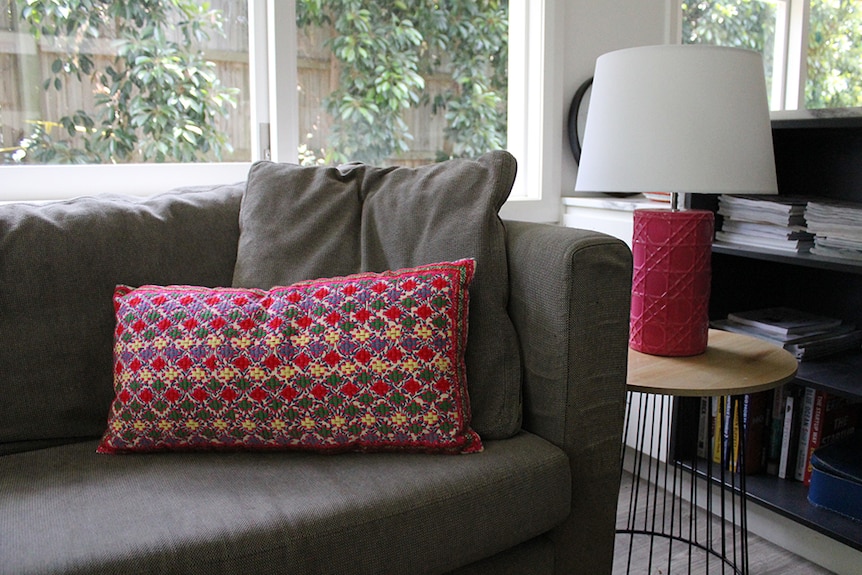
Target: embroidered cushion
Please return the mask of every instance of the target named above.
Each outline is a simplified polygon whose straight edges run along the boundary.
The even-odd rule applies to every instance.
[[[270,290],[173,286],[117,287],[114,298],[117,320],[115,335],[115,396],[99,453],[191,449],[303,449],[323,451],[408,449],[417,451],[462,453],[482,451],[481,439],[471,428],[464,357],[467,338],[468,288],[474,273],[474,260],[459,260],[388,272],[309,281]]]
[[[516,161],[508,152],[496,151],[474,159],[460,159],[414,168],[395,167],[385,168],[356,164],[334,168],[260,162],[251,167],[240,211],[240,237],[232,286],[267,289],[311,278],[339,276],[359,272],[406,268],[434,262],[474,258],[477,264],[475,280],[471,286],[470,330],[466,356],[474,429],[485,439],[510,437],[521,429],[521,368],[518,338],[508,313],[509,285],[504,227],[497,213],[509,195],[516,173]]]

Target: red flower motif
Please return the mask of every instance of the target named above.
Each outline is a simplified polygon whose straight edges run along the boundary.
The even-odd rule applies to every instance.
[[[200,403],[206,402],[209,398],[209,394],[207,390],[203,387],[199,386],[193,390],[191,395],[194,400]]]
[[[167,365],[163,358],[160,356],[155,358],[151,364],[151,365],[156,371],[160,371],[164,369]]]
[[[361,322],[365,322],[371,317],[371,313],[366,309],[361,309],[354,313],[354,317],[357,321]]]
[[[300,353],[293,361],[299,368],[304,370],[310,363],[311,359],[304,353]]]
[[[410,394],[414,394],[421,390],[421,385],[416,379],[412,378],[403,383],[402,389],[406,392]]]
[[[371,286],[371,290],[375,292],[376,293],[381,294],[387,290],[387,284],[384,282],[378,282]]]
[[[327,388],[322,385],[318,384],[311,389],[311,394],[319,400],[322,400],[328,393]]]
[[[426,320],[433,314],[433,310],[426,304],[424,304],[418,308],[415,313],[424,320]]]
[[[331,351],[324,356],[324,360],[328,365],[333,366],[337,365],[341,360],[341,355],[334,351]]]
[[[139,392],[138,395],[139,400],[144,403],[149,403],[153,398],[153,393],[149,388],[145,388]]]
[[[268,325],[271,329],[276,330],[282,326],[284,322],[283,318],[277,317],[271,320]]]
[[[131,371],[136,373],[137,372],[141,369],[142,365],[142,363],[136,358],[134,358],[130,364],[128,366]]]
[[[446,379],[440,379],[434,384],[434,388],[438,391],[442,393],[448,392],[451,388],[451,382]]]
[[[190,295],[185,295],[179,299],[179,303],[183,305],[183,306],[187,306],[194,301],[194,298]]]
[[[394,363],[398,362],[402,358],[404,354],[397,347],[393,347],[387,352],[386,356],[388,360]]]
[[[336,324],[341,320],[341,315],[337,311],[333,311],[325,317],[325,321],[331,326]]]
[[[293,401],[298,395],[295,389],[290,387],[286,387],[280,392],[280,396],[284,399],[289,402]]]
[[[189,369],[193,366],[193,361],[187,356],[183,356],[177,361],[177,365],[181,370],[185,371]]]
[[[249,367],[251,363],[249,359],[244,356],[239,356],[235,361],[234,359],[233,365],[241,371],[245,371]]]
[[[239,324],[240,328],[245,331],[249,331],[255,328],[257,324],[254,319],[250,318],[244,318]]]
[[[428,347],[423,347],[417,352],[417,356],[423,361],[425,362],[429,362],[436,356],[435,352]]]
[[[326,297],[329,293],[329,291],[326,287],[322,287],[314,293],[314,297],[318,299],[322,299]]]
[[[372,357],[368,351],[364,349],[360,349],[354,356],[354,360],[355,358],[358,362],[366,364],[371,361]]]
[[[241,307],[247,304],[248,303],[248,299],[244,296],[238,296],[233,299],[233,302],[235,306]]]
[[[167,389],[164,395],[165,399],[169,402],[174,403],[181,399],[182,395],[176,388],[170,387],[172,388]]]
[[[444,290],[449,284],[446,278],[442,277],[436,277],[432,282],[433,287],[438,290]]]
[[[225,319],[219,316],[213,319],[210,323],[210,327],[213,329],[218,330],[224,327],[228,323]]]
[[[309,327],[313,322],[313,320],[307,316],[302,316],[298,318],[297,317],[296,322],[297,326],[304,329]]]
[[[147,325],[143,320],[139,319],[133,323],[131,327],[137,333],[138,333],[143,330],[146,329]]]
[[[165,331],[169,329],[173,326],[173,324],[169,319],[165,318],[158,322],[157,327],[160,331]]]
[[[402,314],[398,308],[393,306],[387,309],[384,314],[389,320],[394,321],[398,320]]]
[[[131,395],[129,391],[124,389],[117,396],[119,401],[123,404],[127,404],[131,398]]]
[[[264,401],[268,396],[268,395],[264,389],[260,387],[256,387],[249,393],[249,397],[256,402],[260,403]]]
[[[219,396],[222,400],[229,403],[235,401],[238,396],[237,392],[233,388],[229,387],[225,387],[221,392]]]
[[[372,390],[379,395],[384,396],[389,392],[390,387],[386,382],[382,381],[378,381],[372,386]]]
[[[272,354],[265,359],[263,363],[264,366],[271,370],[273,370],[280,366],[282,363],[281,361],[276,355]]]
[[[183,326],[186,330],[191,331],[195,329],[199,324],[197,320],[193,317],[188,319],[183,322]]]
[[[341,392],[345,395],[350,397],[354,396],[358,393],[359,389],[356,385],[351,382],[349,382],[341,388]]]

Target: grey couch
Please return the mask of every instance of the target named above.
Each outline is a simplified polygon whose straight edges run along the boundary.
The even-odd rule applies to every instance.
[[[464,455],[390,453],[216,452],[104,455],[94,453],[112,400],[113,287],[118,283],[223,286],[235,283],[241,259],[265,249],[248,238],[262,208],[251,201],[246,183],[176,191],[146,200],[120,197],[84,198],[45,205],[0,205],[0,574],[63,573],[354,573],[558,573],[610,573],[625,389],[631,259],[625,244],[594,232],[485,218],[503,241],[495,249],[497,264],[479,261],[478,270],[491,270],[503,280],[503,308],[514,330],[516,397],[505,418],[488,409],[504,392],[493,377],[483,383],[476,374],[475,425],[485,444],[483,453]],[[372,225],[372,198],[390,211],[388,183],[440,175],[438,170],[293,171],[266,165],[266,183],[254,169],[249,181],[265,193],[281,193],[271,177],[299,178],[304,186],[348,189],[337,213],[358,209],[354,223],[322,214],[323,239],[354,224],[364,234],[348,267],[399,264],[391,259],[369,265],[368,228],[378,240],[388,235],[380,218]],[[491,172],[508,169],[508,158],[492,156]],[[421,228],[430,211],[424,210],[411,225]],[[312,251],[300,236],[297,252]],[[482,325],[471,306],[470,325]],[[304,254],[331,262],[333,255]],[[514,170],[504,178],[503,187],[510,185]],[[421,247],[437,240],[422,236]],[[301,223],[284,223],[296,232]]]

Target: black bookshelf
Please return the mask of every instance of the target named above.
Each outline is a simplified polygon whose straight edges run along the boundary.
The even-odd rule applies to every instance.
[[[787,306],[844,319],[862,326],[862,262],[717,243],[713,247],[710,319],[724,319],[730,312],[774,306]],[[802,195],[862,202],[862,117],[773,121],[773,131],[779,192],[783,195]],[[834,513],[818,509],[807,501],[807,487],[799,482],[779,479],[769,475],[755,475],[747,477],[747,489],[751,500],[774,512],[862,552],[862,529],[858,523]],[[794,384],[817,387],[850,398],[862,398],[862,349],[818,360],[801,362]],[[690,195],[686,201],[688,207],[717,210],[717,197]]]

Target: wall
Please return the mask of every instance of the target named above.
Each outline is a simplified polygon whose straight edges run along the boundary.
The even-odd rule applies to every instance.
[[[571,195],[576,182],[577,166],[571,153],[566,128],[569,106],[573,95],[581,83],[592,76],[596,58],[609,51],[636,46],[669,43],[678,36],[676,32],[679,18],[676,14],[678,4],[677,0],[567,0],[565,4],[565,17],[564,54],[562,59],[564,109],[560,111],[561,138],[563,139],[562,156],[560,160],[562,195]]]

